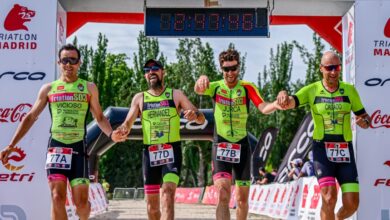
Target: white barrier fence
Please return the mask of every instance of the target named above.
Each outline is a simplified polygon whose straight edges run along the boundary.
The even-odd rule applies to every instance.
[[[301,178],[298,180],[285,183],[277,183],[266,185],[252,185],[250,189],[249,204],[249,212],[251,213],[265,215],[269,216],[273,218],[293,220],[300,219],[306,219],[311,220],[320,219],[320,209],[322,204],[320,190],[316,177],[308,177],[306,178]],[[335,210],[336,212],[341,205],[341,190],[338,188],[338,199]]]
[[[108,203],[106,199],[105,193],[100,183],[91,183],[89,187],[89,201],[91,204],[91,217],[95,216],[102,213],[106,211],[108,207]],[[68,216],[68,220],[76,220],[80,219],[76,216],[76,209],[73,201],[72,196],[70,189],[70,184],[68,184],[67,194],[66,209]]]

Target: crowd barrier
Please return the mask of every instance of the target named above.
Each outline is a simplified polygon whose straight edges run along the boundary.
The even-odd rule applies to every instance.
[[[100,183],[91,183],[89,187],[89,201],[91,205],[91,217],[95,216],[104,212],[108,209],[108,202],[105,195],[103,188]],[[68,216],[68,220],[76,220],[80,219],[76,216],[76,211],[71,192],[70,185],[69,183],[68,185],[67,194],[66,207],[66,211]]]
[[[267,185],[252,185],[250,189],[249,202],[249,212],[256,214],[266,215],[273,218],[284,219],[290,220],[305,219],[311,220],[320,219],[320,210],[322,202],[321,198],[320,189],[316,177],[308,177],[285,183],[275,183]],[[341,191],[338,186],[338,198],[335,211],[341,206]]]

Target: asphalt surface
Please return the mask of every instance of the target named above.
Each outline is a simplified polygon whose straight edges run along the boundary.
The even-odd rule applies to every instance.
[[[145,200],[110,200],[108,211],[90,219],[99,220],[111,220],[115,219],[128,220],[147,220],[146,205]],[[175,203],[175,220],[215,220],[215,206],[206,205],[200,204],[181,204]],[[253,214],[249,214],[248,219],[251,220],[270,220],[273,218]],[[231,209],[231,218],[235,220],[236,209]]]

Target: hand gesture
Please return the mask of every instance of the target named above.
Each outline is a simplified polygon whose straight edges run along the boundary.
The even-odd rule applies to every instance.
[[[191,121],[196,120],[197,116],[197,115],[196,111],[192,110],[184,110],[183,114],[185,115],[183,117],[189,121]]]
[[[201,75],[197,81],[196,84],[197,88],[199,88],[199,92],[204,92],[207,88],[208,90],[210,82],[207,76],[205,75]]]
[[[125,125],[122,125],[120,126],[114,130],[111,136],[111,139],[115,142],[123,142],[127,140],[127,137],[130,131],[129,130]]]
[[[285,108],[289,105],[289,96],[287,92],[288,91],[283,90],[279,92],[277,98],[277,103],[280,107]]]

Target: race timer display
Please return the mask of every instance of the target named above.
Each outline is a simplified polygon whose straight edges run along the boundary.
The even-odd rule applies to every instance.
[[[145,17],[145,32],[146,36],[160,36],[173,37],[180,36],[189,36],[218,37],[222,36],[241,37],[269,37],[268,18],[268,13],[266,8],[146,8]]]

